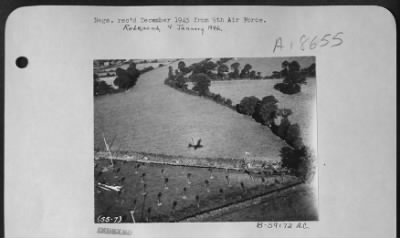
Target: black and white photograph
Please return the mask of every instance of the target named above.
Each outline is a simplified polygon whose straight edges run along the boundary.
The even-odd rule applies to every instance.
[[[217,3],[210,5],[177,3],[173,5],[129,3],[125,5],[95,5],[31,5],[14,9],[5,17],[4,40],[4,215],[5,237],[106,237],[159,238],[218,237],[231,238],[286,237],[396,237],[396,140],[396,100],[397,96],[396,23],[393,13],[381,6],[325,5],[260,5]]]
[[[119,222],[132,223],[150,222],[255,221],[318,221],[316,185],[316,150],[316,58],[311,56],[299,57],[171,59],[97,59],[93,61],[94,111],[94,141],[95,223]]]

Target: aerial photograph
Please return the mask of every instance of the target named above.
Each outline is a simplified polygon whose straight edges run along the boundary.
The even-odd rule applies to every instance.
[[[316,58],[312,56],[296,57],[235,58],[231,57],[210,58],[128,59],[93,59],[94,137],[94,223],[152,223],[185,222],[318,221],[317,155],[316,82]]]

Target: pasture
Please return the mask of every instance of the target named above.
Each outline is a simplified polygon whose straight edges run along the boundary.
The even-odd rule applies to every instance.
[[[212,169],[181,166],[160,165],[133,161],[122,161],[114,160],[114,165],[111,169],[109,160],[100,159],[95,161],[95,183],[107,184],[122,187],[120,192],[106,190],[95,186],[95,213],[96,223],[99,216],[122,217],[122,222],[146,222],[171,222],[183,220],[202,213],[252,198],[259,195],[268,193],[283,187],[299,183],[298,178],[287,175],[274,175],[254,174],[250,175],[243,172],[221,169]],[[263,214],[258,214],[257,220],[265,219]],[[133,210],[133,218],[130,214]]]
[[[271,160],[280,160],[280,149],[287,144],[276,136],[267,128],[247,117],[209,100],[185,94],[167,86],[163,82],[168,74],[168,67],[161,67],[145,73],[140,76],[135,87],[125,92],[111,95],[99,96],[94,99],[94,117],[95,149],[104,150],[104,137],[109,141],[116,138],[111,150],[136,151],[173,155],[196,157],[242,158],[246,151],[255,157],[261,157]],[[197,140],[201,137],[203,148],[196,150],[187,147],[192,139]],[[186,66],[202,59],[187,59]],[[171,64],[175,70],[177,67],[177,61]]]
[[[250,117],[239,113],[232,109],[199,96],[193,96],[165,85],[164,81],[168,75],[168,65],[177,70],[178,61],[170,61],[163,67],[158,67],[140,75],[134,87],[124,92],[94,97],[94,158],[95,223],[104,222],[103,217],[120,217],[123,223],[140,222],[223,221],[276,221],[299,220],[317,220],[316,210],[311,207],[316,202],[308,190],[303,190],[300,177],[295,177],[292,170],[281,170],[280,165],[281,158],[280,149],[288,145],[267,127],[260,124]],[[294,111],[289,120],[300,125],[304,142],[309,145],[315,129],[315,111],[316,83],[314,78],[309,78],[299,94],[286,95],[274,89],[273,85],[283,80],[236,80],[211,82],[210,91],[232,100],[235,105],[245,96],[256,96],[260,98],[273,94],[279,100],[279,108],[287,108]],[[265,65],[269,59],[248,59],[242,58],[230,61],[240,60],[243,68],[245,63],[251,63],[256,71],[263,66],[265,75],[272,70],[280,70],[281,61],[292,58],[276,59],[265,70]],[[203,59],[184,59],[186,67]],[[243,170],[242,159],[256,163],[247,163],[248,169]],[[114,76],[101,78],[112,83]],[[195,142],[201,139],[201,146],[194,148]],[[115,67],[108,67],[107,72],[115,71]],[[116,67],[127,68],[129,64],[123,64]],[[112,164],[109,157],[110,152],[113,156]],[[303,66],[302,60],[295,58]]]
[[[318,214],[316,205],[317,203],[317,197],[316,190],[309,185],[305,184],[301,184],[301,185],[293,187],[284,191],[280,192],[274,196],[271,196],[261,199],[260,203],[252,206],[245,207],[242,209],[237,209],[217,215],[218,216],[208,217],[209,220],[222,222],[227,221],[259,221],[261,216],[264,221],[318,221]]]
[[[128,62],[122,64],[114,66],[108,67],[104,70],[96,69],[93,71],[99,76],[99,80],[103,81],[110,85],[114,88],[119,88],[113,84],[113,83],[116,78],[116,74],[115,72],[117,68],[121,68],[126,70],[129,66]],[[136,67],[138,70],[142,70],[148,67],[158,68],[160,64],[164,65],[162,67],[166,66],[170,64],[175,61],[177,60],[173,59],[160,59],[155,62],[144,63],[141,61],[137,60],[133,61],[137,63]]]
[[[315,139],[316,129],[316,78],[307,78],[307,84],[301,86],[301,92],[293,95],[284,94],[274,89],[273,86],[277,83],[282,82],[282,79],[252,80],[241,80],[219,81],[212,81],[210,89],[211,92],[219,94],[224,97],[231,99],[234,105],[239,103],[242,98],[248,96],[255,96],[261,99],[266,96],[273,95],[279,102],[279,108],[287,108],[292,110],[293,114],[288,119],[293,123],[298,123],[301,129],[304,142],[309,145],[313,145],[316,141]]]

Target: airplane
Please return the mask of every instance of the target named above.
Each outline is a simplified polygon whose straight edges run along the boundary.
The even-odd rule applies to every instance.
[[[202,145],[201,144],[201,140],[200,138],[197,142],[197,144],[195,144],[193,138],[192,139],[192,143],[190,143],[188,144],[188,148],[189,148],[193,147],[195,150],[199,148],[201,148],[204,146]]]

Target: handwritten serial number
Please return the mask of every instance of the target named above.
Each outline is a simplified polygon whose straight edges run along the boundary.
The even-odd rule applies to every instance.
[[[330,48],[334,47],[338,47],[344,43],[344,38],[343,40],[344,32],[339,32],[335,33],[328,33],[321,35],[312,35],[312,36],[304,34],[299,37],[298,40],[286,40],[281,37],[276,37],[273,49],[273,53],[287,49],[292,49],[297,48],[302,51],[309,50],[314,50],[319,48],[330,47]]]

